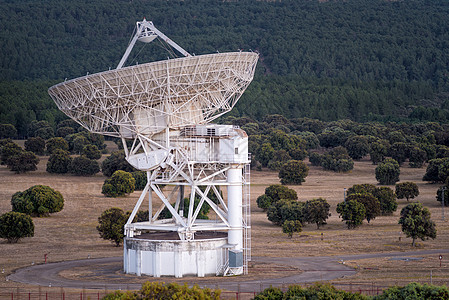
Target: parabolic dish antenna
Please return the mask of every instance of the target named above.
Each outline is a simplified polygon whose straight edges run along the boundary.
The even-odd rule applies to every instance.
[[[177,46],[186,57],[131,66],[122,68],[123,63],[119,63],[119,68],[66,81],[51,87],[49,93],[56,103],[59,109],[91,132],[118,137],[130,138],[138,134],[150,136],[168,128],[176,128],[207,123],[232,109],[253,78],[258,54],[250,52],[219,53],[195,56],[190,55],[172,41],[166,38],[171,43]],[[138,28],[148,28],[152,23],[144,20],[138,23]],[[152,30],[150,35],[147,31],[144,37],[154,39],[156,34]],[[148,25],[143,27],[142,22]]]
[[[259,54],[248,52],[221,53],[193,56],[163,34],[150,21],[137,22],[136,32],[116,69],[98,73],[66,81],[49,88],[49,93],[60,110],[91,132],[122,138],[126,159],[133,167],[147,172],[147,183],[125,226],[124,251],[124,269],[125,273],[181,277],[185,275],[237,275],[246,273],[250,254],[250,210],[248,138],[245,132],[236,126],[208,124],[213,120],[232,109],[253,78]],[[123,67],[136,41],[150,42],[159,37],[185,57]],[[148,220],[140,222],[133,222],[146,196],[148,200]],[[214,220],[200,219],[201,209],[207,206],[214,212]]]

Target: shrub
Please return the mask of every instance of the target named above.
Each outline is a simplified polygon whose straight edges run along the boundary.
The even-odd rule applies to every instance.
[[[88,176],[93,175],[99,172],[100,168],[98,162],[95,160],[90,159],[84,156],[74,157],[70,166],[70,173],[73,173],[74,175],[81,176]]]
[[[46,146],[45,140],[39,137],[32,137],[26,140],[24,145],[26,151],[30,151],[36,154],[37,155],[44,155],[45,151],[45,144]]]
[[[125,154],[123,150],[119,151],[116,151],[111,153],[111,155],[106,158],[103,162],[101,167],[102,171],[105,176],[110,177],[114,172],[118,170],[122,170],[128,172],[132,172],[136,171],[125,159]]]
[[[6,139],[7,140],[2,140],[3,142],[0,148],[0,154],[1,164],[3,165],[7,163],[8,158],[21,153],[23,150],[20,146],[10,140]]]
[[[133,293],[117,291],[107,295],[103,298],[104,300],[133,299],[174,299],[193,300],[197,299],[208,300],[220,300],[221,291],[217,289],[213,290],[206,288],[201,288],[196,285],[192,287],[187,286],[187,284],[181,285],[175,283],[153,282],[148,281],[143,284],[141,290]]]
[[[51,154],[57,149],[61,149],[65,151],[67,151],[69,150],[69,146],[67,142],[63,138],[59,137],[54,137],[56,138],[50,138],[50,139],[46,141],[46,145],[47,153]]]
[[[270,286],[270,287],[257,294],[254,300],[282,300],[283,298],[283,294],[282,290],[276,287],[274,287]]]
[[[101,158],[101,153],[97,146],[96,145],[88,144],[82,148],[81,154],[87,157],[87,158],[96,160]]]
[[[48,161],[47,164],[46,170],[48,173],[52,173],[63,174],[69,172],[70,166],[71,168],[72,159],[69,154],[69,152],[61,149],[56,149],[50,156]]]
[[[328,299],[361,300],[367,299],[366,296],[355,293],[348,292],[341,290],[336,289],[333,285],[325,284],[318,283],[306,288],[297,285],[289,286],[288,290],[284,294],[284,298],[280,299]]]
[[[39,159],[33,152],[27,151],[22,151],[19,153],[11,156],[7,159],[6,163],[8,167],[11,171],[15,171],[17,173],[24,173],[28,171],[33,171],[37,170],[37,164],[39,163]]]
[[[23,192],[18,192],[13,195],[11,201],[13,211],[29,214],[39,217],[49,215],[47,214],[58,212],[62,210],[64,205],[64,201],[63,197],[60,192],[54,190],[48,186],[40,185],[36,185],[31,187]]]
[[[312,152],[311,154],[310,152],[309,159],[310,163],[314,166],[321,166],[321,162],[323,157],[324,156],[316,152]]]
[[[34,225],[31,217],[23,213],[17,212],[8,212],[0,216],[0,238],[7,239],[8,243],[17,243],[20,238],[27,237],[34,237]]]
[[[132,193],[135,188],[135,180],[130,173],[121,170],[117,170],[109,179],[106,179],[104,183],[102,188],[102,192],[105,196],[110,197],[117,197]]]
[[[374,296],[373,300],[403,299],[421,299],[432,300],[449,299],[449,290],[447,286],[439,286],[415,283],[410,283],[403,287],[394,286],[387,289],[380,295]]]

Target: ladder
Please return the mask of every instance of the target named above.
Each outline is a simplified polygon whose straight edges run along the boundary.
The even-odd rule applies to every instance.
[[[246,164],[243,169],[243,201],[242,206],[243,212],[243,235],[244,233],[243,242],[243,253],[244,275],[248,274],[248,262],[251,261],[251,218],[250,195],[250,164]]]

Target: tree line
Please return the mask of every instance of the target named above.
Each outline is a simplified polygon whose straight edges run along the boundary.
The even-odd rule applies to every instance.
[[[20,136],[27,136],[23,126],[33,120],[45,120],[54,125],[63,117],[47,94],[47,88],[56,82],[114,68],[124,52],[136,21],[144,16],[153,21],[157,27],[191,53],[200,54],[251,49],[261,54],[254,81],[232,112],[236,116],[247,116],[260,120],[267,114],[279,113],[289,118],[309,117],[327,121],[342,119],[369,121],[405,120],[447,122],[449,118],[449,56],[446,50],[449,46],[448,6],[446,1],[362,1],[298,1],[290,0],[278,2],[258,1],[212,2],[204,0],[190,1],[152,1],[150,6],[146,1],[78,1],[56,0],[46,1],[29,0],[25,1],[7,1],[2,4],[0,46],[0,123],[10,123],[17,127]],[[128,60],[130,64],[166,59],[167,53],[159,42],[146,45],[138,44]],[[32,20],[32,26],[22,26],[24,20]]]

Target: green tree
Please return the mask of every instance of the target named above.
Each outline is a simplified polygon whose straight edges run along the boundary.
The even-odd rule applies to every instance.
[[[442,165],[443,161],[445,161],[449,162],[449,158],[444,159],[439,158],[430,160],[429,159],[429,163],[426,169],[426,173],[424,175],[422,180],[424,181],[437,182],[445,182],[439,176],[439,166]]]
[[[47,153],[51,154],[57,149],[61,149],[65,151],[67,151],[69,150],[69,146],[67,142],[67,141],[60,137],[54,137],[56,138],[51,138],[46,141],[46,145]]]
[[[387,185],[392,185],[399,181],[400,169],[398,162],[397,162],[393,159],[386,159],[376,167],[375,171],[376,179],[380,184]]]
[[[342,221],[345,221],[348,229],[354,229],[362,224],[365,217],[365,206],[361,203],[357,201],[352,200],[342,202],[337,205],[337,211],[342,219]]]
[[[120,170],[117,170],[110,178],[106,179],[104,183],[102,188],[102,192],[105,196],[110,197],[119,197],[134,192],[135,186],[135,180],[132,175],[128,172]]]
[[[35,131],[34,136],[35,137],[40,137],[45,140],[46,140],[50,139],[54,137],[54,131],[52,127],[43,127],[45,128],[40,128]]]
[[[55,213],[61,211],[64,205],[64,199],[61,193],[55,190],[48,186],[40,185],[35,185],[26,190],[22,192],[17,192],[13,195],[11,200],[12,210],[14,211],[32,215],[37,217],[46,216],[51,213]]]
[[[74,157],[73,159],[70,166],[70,173],[73,173],[74,175],[81,176],[90,176],[95,174],[99,172],[100,170],[99,163],[95,160],[90,159],[84,156]]]
[[[114,172],[118,170],[122,170],[128,172],[132,172],[136,171],[125,159],[125,154],[123,150],[119,151],[116,151],[111,153],[111,155],[106,158],[103,162],[101,167],[102,171],[105,176],[110,177]]]
[[[83,155],[90,159],[92,159],[97,160],[101,158],[101,153],[97,146],[95,145],[89,144],[84,146],[81,152],[81,155]]]
[[[449,187],[447,183],[446,184],[446,185],[442,187],[440,187],[437,191],[437,195],[436,197],[437,201],[441,203],[443,200],[443,196],[444,198],[444,206],[449,206]],[[444,190],[444,194],[443,192]]]
[[[347,195],[355,194],[360,193],[358,194],[368,193],[374,196],[378,200],[380,204],[380,208],[382,215],[388,215],[396,211],[397,207],[396,196],[391,188],[387,187],[377,187],[371,184],[359,184],[353,186],[347,190]]]
[[[260,196],[256,199],[257,206],[265,211],[271,206],[273,201],[271,197],[270,197],[265,194],[264,194]]]
[[[30,151],[36,154],[37,155],[44,155],[45,151],[45,147],[46,145],[45,140],[40,137],[32,137],[26,140],[24,145],[26,151]]]
[[[56,136],[59,137],[65,138],[67,136],[71,134],[75,134],[76,132],[76,130],[74,128],[67,126],[63,127],[58,127],[57,131],[56,132]]]
[[[272,222],[277,225],[281,226],[287,220],[298,220],[302,223],[304,222],[304,218],[302,210],[304,203],[293,200],[285,200],[283,199],[276,202],[268,208],[267,213],[268,220]]]
[[[270,170],[274,170],[279,171],[285,163],[291,160],[291,158],[287,151],[282,149],[280,150],[275,150],[275,151],[272,158],[267,165]]]
[[[388,187],[379,187],[374,191],[373,195],[379,200],[381,209],[382,215],[390,215],[397,210],[398,205],[396,199],[396,195],[392,189]]]
[[[14,125],[10,124],[0,124],[0,139],[11,138],[16,138],[17,136],[17,130]]]
[[[347,150],[350,157],[355,160],[358,160],[362,158],[367,155],[370,149],[368,137],[362,135],[360,136],[353,136],[347,139],[347,140],[344,145]]]
[[[34,225],[31,217],[23,213],[17,212],[8,212],[0,216],[0,238],[7,239],[8,243],[17,243],[19,239],[26,237],[34,237]]]
[[[276,185],[271,185],[266,188],[265,191],[265,195],[266,195],[272,199],[272,203],[274,203],[280,200],[280,199],[293,200],[297,200],[298,198],[297,193],[296,191],[285,186],[278,184],[274,184]]]
[[[319,198],[306,201],[303,208],[303,213],[305,221],[309,223],[315,223],[317,226],[317,230],[322,225],[326,224],[326,220],[331,216],[330,210],[330,206],[327,201],[323,198]]]
[[[21,152],[15,155],[9,157],[6,162],[8,167],[11,171],[15,171],[17,173],[24,173],[28,171],[33,171],[37,170],[37,166],[39,162],[39,158],[32,152],[28,151],[21,151]]]
[[[427,159],[427,155],[426,151],[418,147],[412,147],[414,148],[410,149],[409,159],[409,163],[410,167],[415,168],[421,168]]]
[[[85,136],[81,134],[77,134],[75,138],[72,141],[72,148],[73,152],[81,155],[83,153],[81,153],[84,147],[90,144],[89,143],[88,139]]]
[[[309,168],[307,166],[303,161],[291,160],[290,160],[282,166],[279,172],[279,177],[282,184],[300,184],[305,181],[305,179],[308,175]]]
[[[298,147],[298,148],[293,149],[288,152],[288,153],[293,160],[298,160],[302,161],[303,160],[307,157],[308,153],[307,151],[308,150],[302,149]]]
[[[372,184],[357,184],[347,189],[347,195],[358,193],[371,193],[373,196],[377,188]]]
[[[272,158],[274,154],[275,150],[274,149],[270,143],[263,143],[258,152],[257,157],[258,161],[261,163],[263,167],[267,167],[268,163]]]
[[[325,129],[322,133],[318,134],[318,138],[322,147],[331,148],[344,145],[346,141],[352,134],[350,131],[342,129],[342,128],[335,126],[331,127],[329,127]]]
[[[389,150],[390,156],[395,160],[401,165],[408,158],[409,152],[409,146],[405,143],[401,142],[397,142],[392,144]]]
[[[98,219],[99,225],[95,228],[99,231],[100,237],[106,240],[110,240],[115,243],[118,248],[123,240],[124,236],[124,225],[126,224],[128,217],[122,209],[113,207],[103,212]]]
[[[69,154],[69,152],[61,149],[56,149],[50,156],[48,161],[47,163],[46,170],[48,173],[52,173],[63,174],[68,173],[70,169],[72,161],[72,159]]]
[[[133,177],[135,180],[135,190],[143,190],[145,187],[147,183],[147,172],[145,171],[136,171],[131,173]]]
[[[28,136],[32,137],[36,137],[39,136],[45,140],[46,140],[54,136],[54,134],[52,135],[53,128],[51,126],[48,122],[49,121],[42,120],[40,121],[34,120],[29,124],[28,129]]]
[[[388,154],[389,144],[387,140],[378,139],[380,140],[371,143],[369,152],[371,161],[374,163],[372,164],[377,164],[385,159],[385,156]]]
[[[443,159],[441,163],[441,164],[438,165],[438,177],[441,182],[445,182],[448,180],[449,176],[449,159]]]
[[[397,183],[395,186],[395,192],[397,196],[398,199],[401,199],[406,198],[408,203],[409,199],[413,199],[419,195],[419,189],[416,183],[412,182],[400,182],[402,183]]]
[[[295,232],[301,232],[302,230],[302,225],[300,221],[298,220],[286,220],[282,225],[282,229],[283,233],[287,234],[289,238],[293,238],[292,237]]]
[[[352,201],[350,200],[356,201],[364,205],[365,209],[365,217],[369,224],[372,219],[374,219],[381,214],[381,208],[379,200],[371,194],[369,193],[355,193],[347,196],[346,201]]]
[[[412,246],[415,246],[415,241],[419,238],[424,241],[429,238],[436,239],[436,232],[435,223],[430,219],[431,215],[429,210],[420,203],[411,203],[404,207],[401,211],[401,216],[398,223],[402,226],[402,230],[407,236],[412,238]]]

